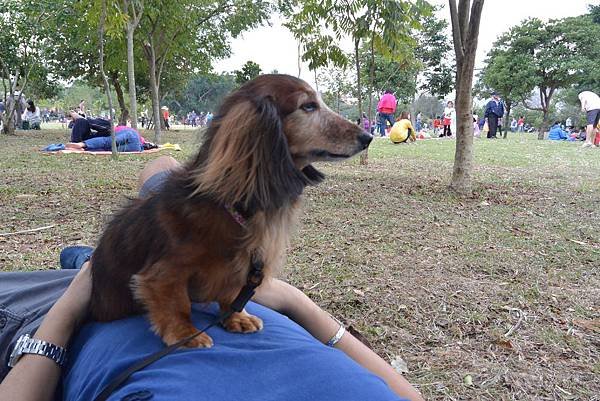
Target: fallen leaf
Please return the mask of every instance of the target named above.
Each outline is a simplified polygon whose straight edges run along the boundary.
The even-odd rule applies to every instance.
[[[503,348],[508,349],[513,349],[514,347],[511,341],[509,340],[501,339],[497,339],[493,341],[493,343]]]
[[[473,386],[473,379],[471,375],[466,375],[463,380],[463,381],[466,386]]]
[[[572,323],[580,327],[591,331],[600,332],[600,320],[595,319],[595,320],[574,319]]]
[[[407,364],[400,356],[396,356],[391,362],[391,365],[396,372],[400,374],[408,373],[409,371]]]

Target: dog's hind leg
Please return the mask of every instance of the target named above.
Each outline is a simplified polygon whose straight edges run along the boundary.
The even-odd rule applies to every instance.
[[[154,331],[160,336],[165,344],[170,345],[198,332],[197,328],[191,322],[191,304],[188,293],[187,285],[188,277],[184,274],[175,274],[170,264],[159,261],[148,269],[132,277],[132,289],[136,298],[146,309]],[[183,346],[193,348],[211,347],[214,341],[206,333],[202,333]]]
[[[245,309],[240,312],[235,312],[225,320],[222,324],[227,331],[241,333],[252,333],[261,330],[263,327],[263,323],[261,319],[257,317],[246,312]],[[229,304],[221,303],[220,301],[219,306],[220,304],[221,311],[225,311],[229,310]]]

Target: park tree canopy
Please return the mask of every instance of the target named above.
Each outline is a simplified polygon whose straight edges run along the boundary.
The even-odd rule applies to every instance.
[[[7,105],[6,112],[1,115],[4,120],[3,129],[5,133],[12,133],[14,129],[13,119],[16,103],[21,101],[23,91],[30,89],[41,96],[51,96],[56,93],[58,87],[51,82],[48,56],[51,43],[47,38],[52,37],[54,28],[60,20],[63,12],[68,5],[63,1],[59,0],[55,1],[46,0],[34,2],[26,2],[7,0],[0,0],[0,77],[3,92],[2,101]]]
[[[600,82],[597,65],[600,54],[600,45],[595,38],[600,37],[600,24],[595,24],[591,15],[582,16],[544,22],[538,19],[529,19],[512,28],[495,42],[494,49],[489,53],[486,66],[481,77],[484,84],[492,89],[496,90],[510,100],[522,101],[525,107],[542,112],[543,117],[538,138],[543,139],[544,132],[548,129],[551,103],[558,89],[571,87],[572,85],[587,86],[594,86],[596,82]],[[530,101],[531,92],[535,90],[539,93],[539,105]]]

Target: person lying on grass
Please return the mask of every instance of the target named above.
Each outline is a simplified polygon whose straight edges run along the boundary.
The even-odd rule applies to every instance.
[[[424,401],[419,393],[385,361],[345,330],[341,324],[313,302],[300,290],[280,280],[272,279],[262,283],[247,310],[263,319],[265,327],[257,333],[244,335],[213,327],[208,332],[215,340],[216,345],[208,349],[181,349],[169,354],[134,374],[111,395],[110,400],[135,399],[172,400],[210,399],[223,401],[244,400],[328,401],[401,400]],[[58,364],[43,355],[24,354],[0,384],[0,400],[52,400],[58,383],[62,376],[62,399],[67,400],[93,400],[114,377],[142,358],[165,347],[161,339],[152,332],[148,321],[141,315],[106,323],[91,322],[81,327],[86,318],[91,289],[90,260],[93,248],[80,246],[65,248],[61,254],[61,270],[15,273],[0,273],[0,304],[11,308],[11,324],[0,336],[0,344],[14,344],[19,334],[34,333],[32,337],[69,349],[68,360],[62,373]],[[180,165],[172,157],[160,157],[152,162],[143,170],[139,180],[141,198],[149,196],[169,178],[169,172]],[[192,315],[196,327],[202,327],[217,316],[216,305],[193,304]],[[0,368],[0,379],[5,373],[4,364]],[[1,361],[8,350],[0,350]],[[15,338],[5,338],[11,333]]]
[[[117,151],[122,152],[136,152],[143,151],[142,141],[139,134],[134,130],[130,128],[125,128],[114,134],[115,136]],[[110,136],[106,137],[98,137],[92,138],[79,142],[70,142],[65,145],[65,149],[93,151],[111,151],[111,146],[112,140]]]

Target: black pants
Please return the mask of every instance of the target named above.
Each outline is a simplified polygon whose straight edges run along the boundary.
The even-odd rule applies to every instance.
[[[23,334],[33,335],[48,311],[69,285],[73,277],[77,274],[78,270],[47,270],[31,272],[0,272],[0,382],[8,372],[8,357],[18,337]]]
[[[488,126],[489,130],[487,135],[487,139],[488,138],[496,137],[496,135],[498,127],[498,118],[499,117],[494,114],[488,116]]]
[[[451,126],[449,125],[444,125],[443,128],[443,134],[439,136],[451,136],[452,134],[451,130]]]
[[[71,142],[83,142],[91,137],[91,131],[89,123],[86,118],[79,118],[73,121],[73,126],[71,136]]]

